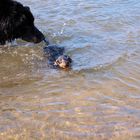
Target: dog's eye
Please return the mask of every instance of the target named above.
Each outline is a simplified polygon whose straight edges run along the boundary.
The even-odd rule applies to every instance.
[[[55,62],[58,64],[62,63],[58,60]]]
[[[27,6],[25,6],[26,10],[30,11],[30,8]]]

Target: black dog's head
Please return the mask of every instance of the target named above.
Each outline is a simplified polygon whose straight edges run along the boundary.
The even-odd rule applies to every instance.
[[[24,7],[23,11],[20,13],[24,13],[21,15],[23,17],[20,17],[19,24],[20,28],[19,26],[19,33],[18,31],[19,37],[20,35],[22,39],[26,41],[31,42],[38,43],[45,39],[44,35],[37,29],[38,28],[34,26],[34,18],[31,12],[30,11],[29,7]]]
[[[45,39],[44,35],[35,27],[34,22],[34,18],[31,12],[29,7],[24,6],[18,2],[9,0],[2,0],[0,3],[0,43],[3,44],[6,42],[4,41],[9,41],[13,40],[17,38],[21,38],[22,39],[29,42],[38,43]]]

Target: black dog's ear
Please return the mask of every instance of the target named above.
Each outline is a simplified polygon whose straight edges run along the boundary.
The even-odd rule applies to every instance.
[[[68,59],[70,63],[72,63],[72,59],[69,57]]]

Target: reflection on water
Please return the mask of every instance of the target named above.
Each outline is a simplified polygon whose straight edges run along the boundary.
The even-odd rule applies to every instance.
[[[18,41],[18,46],[7,48],[0,48],[0,135],[0,139],[42,139],[63,140],[61,139],[76,140],[82,139],[85,140],[106,140],[110,139],[115,140],[140,140],[140,54],[140,45],[139,41],[140,35],[140,2],[137,0],[103,0],[94,1],[90,0],[74,0],[68,1],[52,0],[36,0],[32,1],[24,0],[19,0],[25,5],[29,5],[35,16],[37,26],[42,30],[52,43],[58,44],[66,47],[66,53],[72,57],[74,62],[71,71],[65,71],[54,69],[48,67],[42,51],[43,43],[35,45]]]

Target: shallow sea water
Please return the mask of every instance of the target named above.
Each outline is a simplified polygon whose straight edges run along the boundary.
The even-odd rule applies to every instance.
[[[19,0],[22,4],[30,6],[31,10],[35,17],[35,24],[45,35],[49,39],[52,44],[57,44],[65,47],[66,53],[72,57],[73,61],[72,69],[68,71],[58,70],[49,68],[43,54],[42,50],[44,43],[36,44],[30,44],[17,39],[17,45],[7,48],[0,48],[0,136],[0,140],[12,140],[16,139],[29,140],[114,140],[140,140],[140,40],[140,0],[62,0]]]

